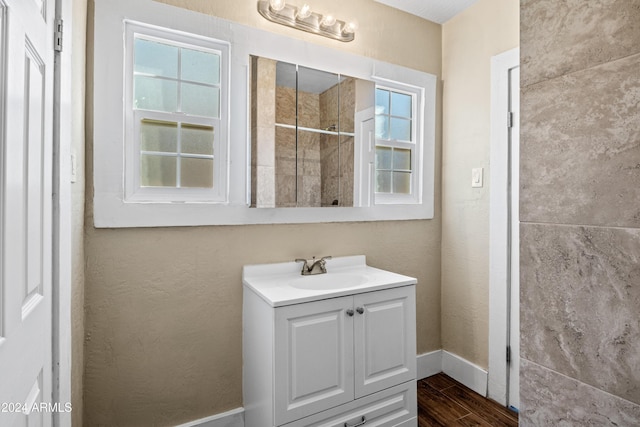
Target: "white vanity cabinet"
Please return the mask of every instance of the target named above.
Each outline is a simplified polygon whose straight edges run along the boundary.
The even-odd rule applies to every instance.
[[[416,426],[416,359],[415,278],[412,283],[369,291],[366,286],[359,286],[356,293],[326,298],[324,294],[318,299],[290,304],[276,304],[245,283],[244,294],[244,399],[246,427],[286,426],[290,427],[331,426],[340,427],[361,425],[372,426]]]

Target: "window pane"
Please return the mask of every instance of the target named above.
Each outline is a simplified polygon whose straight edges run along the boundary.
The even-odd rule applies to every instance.
[[[376,147],[376,169],[391,169],[392,164],[391,159],[392,161],[392,149],[389,147]]]
[[[213,155],[214,130],[213,127],[207,126],[201,126],[182,123],[181,132],[181,151],[184,153]]]
[[[172,81],[148,77],[136,76],[134,82],[134,109],[141,109],[170,112],[177,112],[177,83]]]
[[[391,193],[391,171],[376,171],[376,192],[381,193]]]
[[[140,151],[177,152],[177,123],[157,121],[153,120],[143,119],[140,126]]]
[[[375,100],[376,104],[375,113],[378,114],[389,114],[389,91],[381,89],[376,89],[375,96]]]
[[[212,188],[213,186],[213,159],[188,158],[182,157],[181,160],[181,187]]]
[[[187,80],[209,84],[220,84],[220,56],[214,53],[183,48],[181,62],[181,80]]]
[[[395,118],[392,117],[390,127],[390,138],[396,140],[411,141],[411,121],[407,119]]]
[[[141,154],[140,184],[144,187],[176,187],[176,157],[172,156],[164,156]]]
[[[411,173],[407,172],[393,172],[393,193],[410,194],[410,181]]]
[[[395,148],[393,154],[393,170],[411,170],[411,149],[403,149]]]
[[[177,78],[178,62],[178,48],[170,45],[141,39],[135,39],[134,46],[134,73],[144,73],[153,75],[173,78]]]
[[[410,95],[393,92],[391,94],[391,115],[404,117],[411,118],[412,108],[411,109],[412,99]]]
[[[389,139],[389,117],[382,115],[375,115],[375,124],[376,138],[381,139]]]
[[[195,115],[219,118],[219,97],[220,93],[219,88],[215,88],[192,84],[182,83],[182,111],[185,113]]]

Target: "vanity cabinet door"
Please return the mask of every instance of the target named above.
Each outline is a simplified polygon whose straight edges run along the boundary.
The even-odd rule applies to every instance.
[[[416,378],[416,351],[415,286],[406,286],[393,289],[354,295],[354,333],[356,342],[355,349],[355,397],[359,398]]]
[[[274,379],[275,417],[276,425],[281,425],[348,402],[354,399],[353,363],[354,346],[353,341],[353,296],[344,297],[282,307],[275,309],[275,366]]]

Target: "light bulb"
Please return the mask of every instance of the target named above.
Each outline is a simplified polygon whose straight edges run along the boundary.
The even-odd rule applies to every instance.
[[[270,8],[275,11],[279,11],[283,9],[285,6],[285,0],[270,0],[269,5],[270,3]]]
[[[357,22],[353,21],[350,22],[344,25],[343,30],[344,33],[348,34],[352,34],[358,29],[358,25]]]
[[[336,22],[336,18],[332,15],[329,15],[331,14],[323,16],[321,23],[321,25],[329,27],[333,26]]]
[[[302,19],[308,18],[311,14],[311,9],[309,5],[308,4],[304,4],[298,11],[296,17]]]

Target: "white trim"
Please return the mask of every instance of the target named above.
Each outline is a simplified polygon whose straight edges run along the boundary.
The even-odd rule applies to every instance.
[[[7,53],[7,38],[8,32],[6,28],[7,24],[7,7],[4,0],[0,0],[0,165],[4,171],[5,165],[6,130],[5,121],[6,123],[7,102],[6,96],[7,75],[6,57]],[[3,262],[4,256],[3,252],[4,244],[3,227],[4,221],[4,172],[0,172],[0,271],[3,271]],[[4,315],[3,311],[4,279],[4,274],[0,274],[0,347],[4,338],[4,327],[3,323]]]
[[[370,107],[360,111],[356,112],[354,118],[354,128],[355,132],[354,141],[354,205],[362,207],[370,207],[374,201],[374,192],[373,184],[375,153],[375,126],[374,107]]]
[[[238,408],[227,412],[181,424],[175,427],[244,427],[244,408]]]
[[[487,371],[476,365],[452,353],[442,350],[442,372],[476,392],[483,396],[487,396]]]
[[[54,228],[58,228],[53,243],[53,251],[57,252],[56,263],[53,267],[53,308],[52,313],[54,317],[52,333],[54,374],[52,380],[53,393],[55,400],[63,405],[71,402],[72,341],[71,332],[72,269],[71,180],[71,150],[74,119],[72,109],[73,75],[73,54],[72,50],[73,30],[73,0],[57,0],[55,5],[56,15],[63,19],[65,44],[56,61],[59,80],[55,84],[59,86],[56,91],[57,96],[54,100],[55,108],[58,112],[57,135],[58,143],[55,149],[53,160],[59,162],[55,168],[54,187]],[[71,412],[55,412],[53,416],[53,426],[71,426]]]
[[[417,367],[417,381],[439,373],[442,372],[442,350],[437,350],[419,355],[418,354],[416,363]]]
[[[424,143],[424,131],[423,118],[424,114],[420,114],[424,108],[424,100],[425,92],[424,88],[414,86],[374,76],[375,90],[380,89],[388,91],[391,99],[391,93],[404,94],[410,96],[412,100],[410,121],[411,125],[411,132],[410,141],[378,139],[376,135],[375,148],[381,146],[395,148],[407,149],[411,150],[411,163],[410,194],[394,193],[392,188],[390,193],[376,193],[374,187],[374,196],[375,204],[418,204],[422,202],[422,177],[424,173],[421,162]],[[391,111],[384,115],[391,119]],[[374,171],[374,182],[375,180],[375,169]],[[392,167],[391,172],[395,171]]]
[[[227,42],[157,27],[125,19],[125,75],[124,106],[125,122],[124,195],[126,202],[181,202],[196,201],[226,203],[228,195],[228,168],[229,134],[228,130],[229,112],[229,100],[230,46]],[[220,81],[218,85],[220,93],[218,117],[207,117],[188,115],[182,113],[162,112],[134,108],[133,103],[134,59],[134,45],[136,38],[150,40],[180,48],[197,49],[217,54],[220,59]],[[213,127],[216,131],[213,153],[213,178],[214,186],[210,188],[145,188],[140,185],[140,163],[141,153],[139,131],[142,118],[186,124],[193,124]],[[189,157],[178,148],[178,153],[171,153],[172,157]],[[180,180],[179,161],[176,169],[176,181]],[[192,157],[205,157],[200,155]]]
[[[519,65],[519,48],[515,48],[491,58],[491,109],[490,180],[491,184],[490,193],[490,263],[489,358],[488,397],[502,404],[506,404],[507,376],[506,354],[508,313],[507,308],[507,274],[508,246],[508,136],[507,118],[509,89],[509,70]]]
[[[245,224],[431,219],[434,215],[436,76],[430,74],[286,37],[149,0],[95,0],[95,49],[94,80],[103,83],[94,87],[94,222],[96,227],[134,227]],[[414,205],[377,205],[355,208],[284,208],[260,209],[248,207],[246,190],[250,181],[248,107],[249,93],[247,79],[250,55],[257,55],[321,70],[346,74],[353,77],[371,80],[373,76],[424,88],[424,151],[422,161],[425,168],[422,181],[423,203]],[[231,74],[230,151],[229,204],[191,203],[124,203],[122,195],[122,133],[116,129],[123,129],[122,100],[122,74],[117,70],[123,70],[122,35],[124,18],[180,31],[187,31],[231,43]],[[114,157],[113,147],[121,151]]]

